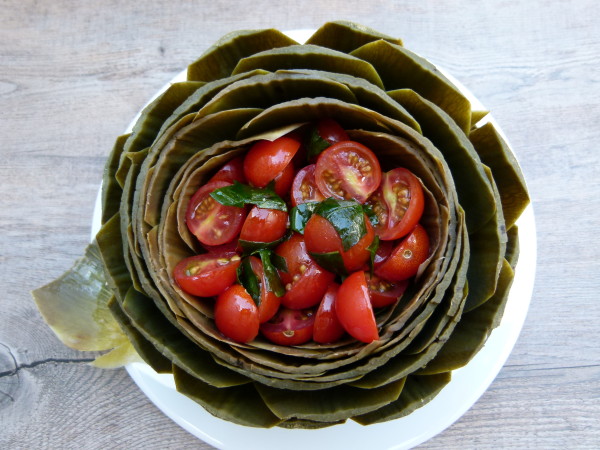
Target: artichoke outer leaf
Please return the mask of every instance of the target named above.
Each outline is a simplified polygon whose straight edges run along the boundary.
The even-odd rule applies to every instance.
[[[119,303],[113,298],[108,305],[113,316],[118,323],[139,356],[144,361],[158,373],[172,373],[172,362],[162,354],[150,341],[146,339],[132,323],[130,318],[126,315]]]
[[[132,344],[127,339],[124,342],[107,353],[98,357],[93,362],[89,363],[93,366],[104,369],[114,369],[119,368],[134,362],[141,362],[143,361]]]
[[[253,384],[247,384],[223,388],[217,388],[194,377],[174,364],[173,373],[177,390],[198,403],[211,414],[219,418],[241,425],[253,427],[270,428],[282,421],[272,413],[259,396]]]
[[[101,223],[103,224],[115,214],[119,210],[122,191],[122,184],[115,178],[119,165],[120,160],[124,147],[126,141],[130,135],[126,134],[118,137],[108,158],[104,168],[102,184],[102,214]]]
[[[112,292],[107,287],[101,258],[96,244],[90,244],[86,249],[84,256],[75,262],[74,266],[57,279],[42,287],[32,291],[32,295],[43,318],[63,344],[76,350],[89,351],[99,351],[111,349],[123,343],[126,339],[119,326],[112,316],[108,308],[108,303],[112,296]]]
[[[345,53],[349,53],[359,47],[376,40],[384,40],[397,45],[402,45],[403,40],[386,35],[375,30],[352,22],[342,21],[329,22],[320,27],[305,43],[325,47]]]
[[[188,66],[187,73],[188,80],[195,80],[208,82],[218,80],[229,76],[237,64],[239,60],[246,57],[262,51],[299,44],[278,30],[272,29],[264,30],[246,30],[233,32],[224,36],[212,46],[197,60]]]
[[[387,405],[373,412],[363,415],[352,417],[353,420],[362,425],[367,425],[384,422],[406,416],[430,401],[451,381],[451,372],[446,372],[441,374],[422,376],[410,375],[407,379],[403,390],[398,400]]]
[[[467,364],[484,345],[492,330],[498,326],[505,308],[510,288],[515,274],[508,262],[504,259],[496,292],[490,299],[476,309],[463,314],[460,321],[447,341],[432,361],[427,366],[415,373],[429,375],[457,369]]]
[[[322,422],[314,421],[303,419],[294,419],[296,418],[286,420],[278,424],[277,427],[288,429],[319,429],[341,424],[345,423],[347,420],[342,420],[331,422]]]
[[[520,251],[520,247],[518,230],[518,225],[514,224],[507,232],[507,237],[508,239],[505,257],[513,269],[515,269],[518,261]]]
[[[341,420],[375,410],[398,399],[404,385],[404,379],[378,388],[364,390],[344,385],[333,387],[327,390],[305,391],[292,391],[273,388],[258,384],[256,388],[266,404],[278,417],[285,420],[295,418],[324,422],[331,422]]]
[[[313,69],[339,73],[343,73],[365,79],[378,87],[383,88],[383,82],[374,67],[368,62],[354,56],[326,48],[312,45],[296,45],[262,52],[240,60],[232,74],[237,74],[256,69],[261,69],[271,71],[297,69]]]
[[[121,231],[121,217],[118,211],[114,216],[103,225],[96,235],[96,240],[102,261],[107,282],[121,303],[132,284],[132,279],[125,261],[122,246],[118,244],[123,238]]]
[[[491,123],[489,122],[470,132],[469,137],[484,164],[490,168],[497,185],[502,203],[502,207],[507,229],[511,227],[526,208],[530,201],[525,181],[519,165],[509,146]]]
[[[387,91],[405,88],[412,89],[444,110],[466,134],[471,128],[471,106],[467,98],[432,64],[423,58],[400,46],[381,40],[365,45],[353,51],[351,55],[371,63],[380,76]]]

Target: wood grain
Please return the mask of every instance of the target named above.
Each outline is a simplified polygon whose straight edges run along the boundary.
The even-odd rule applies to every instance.
[[[325,9],[320,1],[277,3],[264,0],[219,2],[197,1],[100,2],[5,0],[0,7],[0,288],[0,448],[211,448],[177,426],[150,403],[123,370],[102,371],[85,364],[91,356],[64,348],[42,321],[28,291],[60,275],[82,253],[88,239],[92,211],[105,159],[114,141],[147,99],[219,37],[233,29],[275,27],[282,29],[314,28],[331,19],[353,20],[402,38],[408,47],[445,67],[468,87],[494,113],[518,153],[531,193],[537,222],[538,262],[535,289],[527,321],[509,361],[493,384],[472,409],[446,431],[420,447],[425,448],[600,448],[600,238],[600,167],[597,148],[600,141],[600,84],[598,80],[600,53],[599,8],[594,0],[573,0],[569,2],[500,0],[481,2],[428,1],[423,2],[330,0]]]

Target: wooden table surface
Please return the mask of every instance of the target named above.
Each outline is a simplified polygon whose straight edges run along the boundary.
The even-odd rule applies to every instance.
[[[442,65],[472,90],[494,114],[516,149],[530,189],[537,223],[538,265],[531,307],[521,335],[505,367],[482,398],[450,428],[421,446],[427,448],[600,448],[600,199],[599,145],[600,141],[600,10],[595,0],[549,1],[500,0],[475,2],[429,0],[424,2],[339,0],[291,2],[241,1],[100,2],[5,0],[0,5],[0,386],[0,448],[211,448],[179,427],[151,404],[123,370],[103,371],[86,365],[89,355],[65,348],[44,324],[28,291],[59,276],[81,254],[88,240],[93,207],[106,158],[114,140],[149,97],[218,38],[231,30],[274,27],[281,29],[314,28],[331,19],[353,20],[404,39],[406,46]]]

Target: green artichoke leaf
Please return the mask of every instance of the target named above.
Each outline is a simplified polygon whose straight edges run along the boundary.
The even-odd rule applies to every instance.
[[[299,44],[281,32],[274,29],[266,29],[264,30],[246,30],[233,32],[224,36],[202,54],[200,58],[188,66],[187,73],[188,80],[198,80],[208,82],[228,77],[241,59],[266,50]]]
[[[300,74],[322,78],[326,78],[345,85],[352,91],[359,105],[404,123],[420,133],[420,125],[408,111],[394,99],[388,95],[385,91],[363,79],[355,77],[350,75],[323,71],[305,69],[303,70],[296,69],[296,70],[279,71],[275,73],[287,73]]]
[[[432,64],[423,58],[408,50],[398,45],[392,44],[383,40],[379,40],[365,45],[351,52],[351,55],[371,63],[383,81],[386,91],[408,88],[414,90],[422,96],[435,104],[447,113],[457,124],[463,132],[468,133],[471,126],[471,106],[467,98]]]
[[[191,82],[172,83],[166,90],[147,106],[143,109],[138,120],[134,126],[131,134],[125,143],[124,152],[135,152],[150,146],[154,141],[165,120],[171,116],[177,107],[189,97],[192,93],[200,88],[205,83]]]
[[[288,391],[256,384],[256,389],[268,407],[280,418],[285,420],[295,418],[325,422],[339,421],[355,415],[363,414],[380,408],[398,399],[404,385],[404,379],[379,388],[367,389],[354,388],[349,386],[341,386],[333,387],[325,391]]]
[[[519,231],[518,225],[514,224],[507,232],[507,239],[508,239],[506,251],[505,258],[509,263],[514,270],[516,267],[518,261],[520,250],[519,238],[518,229]]]
[[[489,112],[490,111],[484,110],[474,110],[472,111],[471,112],[471,125],[472,127],[471,132],[477,126],[478,122],[488,116]]]
[[[488,300],[494,293],[505,255],[507,242],[507,236],[498,193],[494,182],[493,184],[494,192],[497,199],[496,215],[485,225],[476,232],[469,235],[469,242],[471,249],[471,261],[467,278],[470,291],[464,311],[470,311]],[[493,183],[490,169],[484,166],[486,172]]]
[[[345,53],[349,53],[357,48],[374,41],[379,40],[384,40],[397,45],[402,45],[403,40],[386,35],[375,30],[355,23],[344,21],[329,22],[320,27],[305,43],[325,47]]]
[[[491,123],[489,122],[475,129],[469,134],[469,138],[473,144],[483,163],[487,165],[491,170],[499,191],[507,230],[511,227],[529,204],[529,197],[525,181],[519,165],[509,146]]]
[[[130,318],[126,315],[118,301],[114,298],[107,304],[114,318],[118,323],[131,344],[139,356],[144,361],[158,373],[172,373],[172,362],[161,353],[157,349],[150,341],[146,339],[132,323]]]
[[[133,345],[127,340],[121,344],[108,352],[98,357],[93,362],[89,363],[93,366],[104,369],[114,369],[119,368],[134,362],[143,362]]]
[[[345,85],[329,78],[312,76],[296,73],[279,73],[261,75],[235,82],[224,89],[202,108],[198,112],[197,117],[200,118],[220,111],[243,108],[257,108],[264,109],[283,102],[297,99],[311,97],[335,98],[350,103],[357,103],[357,99],[349,88]]]
[[[221,387],[237,386],[249,382],[248,378],[226,369],[215,363],[209,353],[196,345],[158,311],[152,300],[132,289],[130,290],[123,303],[123,309],[125,313],[142,336],[155,346],[157,350],[182,369],[212,386]]]
[[[399,102],[419,123],[424,136],[431,140],[443,155],[446,162],[451,170],[458,195],[459,202],[465,211],[467,224],[470,233],[475,231],[485,224],[495,213],[496,206],[493,190],[482,166],[477,153],[467,137],[451,118],[441,109],[412,90],[406,89],[387,92],[391,97]]]
[[[215,387],[191,375],[174,364],[173,373],[177,390],[198,403],[211,414],[217,417],[240,425],[252,427],[269,428],[274,426],[282,421],[274,415],[264,402],[253,384],[245,384],[223,388]]]
[[[429,402],[451,381],[451,372],[446,372],[441,374],[417,376],[413,374],[407,378],[404,388],[398,400],[382,407],[370,413],[352,417],[353,420],[362,425],[368,425],[388,421],[406,416]]]
[[[347,420],[343,420],[331,422],[320,422],[303,419],[288,419],[278,424],[277,427],[288,429],[319,429],[341,424],[345,423]]]
[[[463,314],[460,321],[447,341],[432,361],[417,373],[426,375],[439,373],[457,369],[467,364],[484,345],[493,329],[498,326],[507,302],[509,290],[514,277],[514,273],[508,261],[504,260],[498,283],[498,287],[492,298],[473,310]]]
[[[104,168],[102,184],[102,212],[101,223],[104,224],[119,210],[122,191],[122,186],[115,177],[118,169],[121,156],[123,152],[125,142],[130,135],[126,134],[118,137],[108,158]]]
[[[132,278],[125,262],[125,258],[122,250],[122,246],[117,244],[123,240],[121,232],[121,221],[120,214],[118,211],[113,217],[102,226],[96,236],[96,240],[102,261],[106,280],[109,286],[113,291],[121,303],[132,284]]]
[[[101,258],[95,242],[86,248],[84,256],[75,262],[74,266],[57,279],[42,287],[32,291],[32,295],[38,308],[44,319],[59,339],[67,346],[77,350],[88,351],[101,351],[111,349],[120,345],[127,340],[117,323],[113,318],[108,307],[108,303],[112,296],[112,292],[107,288]]]
[[[312,69],[347,74],[361,78],[383,89],[383,84],[379,75],[370,63],[348,54],[323,47],[312,45],[295,45],[287,47],[264,51],[240,60],[232,74],[236,74],[256,69],[261,69],[271,71],[297,69]]]

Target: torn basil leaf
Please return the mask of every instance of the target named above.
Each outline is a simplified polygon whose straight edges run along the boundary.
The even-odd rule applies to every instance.
[[[308,202],[306,203],[300,204],[292,208],[290,212],[290,228],[294,231],[303,235],[306,224],[314,212],[315,208],[320,204],[316,202]]]
[[[325,269],[335,273],[343,277],[349,276],[345,266],[341,254],[337,251],[332,252],[322,253],[310,253],[311,258],[320,266]]]
[[[362,205],[355,201],[351,200],[339,200],[332,198],[328,198],[318,204],[314,212],[330,222],[342,240],[342,246],[344,251],[348,250],[358,243],[362,237],[366,235],[367,232],[365,220],[365,216]]]
[[[258,307],[260,305],[260,301],[261,293],[260,282],[258,277],[252,268],[251,262],[249,257],[247,257],[242,259],[242,261],[237,270],[237,277],[238,283],[242,285],[253,299]]]
[[[269,188],[262,189],[253,187],[235,181],[233,185],[223,187],[217,189],[209,195],[217,201],[226,206],[243,207],[250,204],[255,205],[261,208],[278,210],[287,212],[287,207],[285,201]]]
[[[281,281],[277,272],[277,269],[270,259],[273,254],[270,250],[266,249],[261,249],[258,253],[262,262],[265,275],[266,290],[274,293],[277,297],[281,297],[285,295],[285,289]]]
[[[307,161],[312,161],[317,158],[319,154],[327,148],[332,145],[331,143],[321,137],[318,131],[318,127],[315,125],[312,129],[306,142],[307,156]]]

